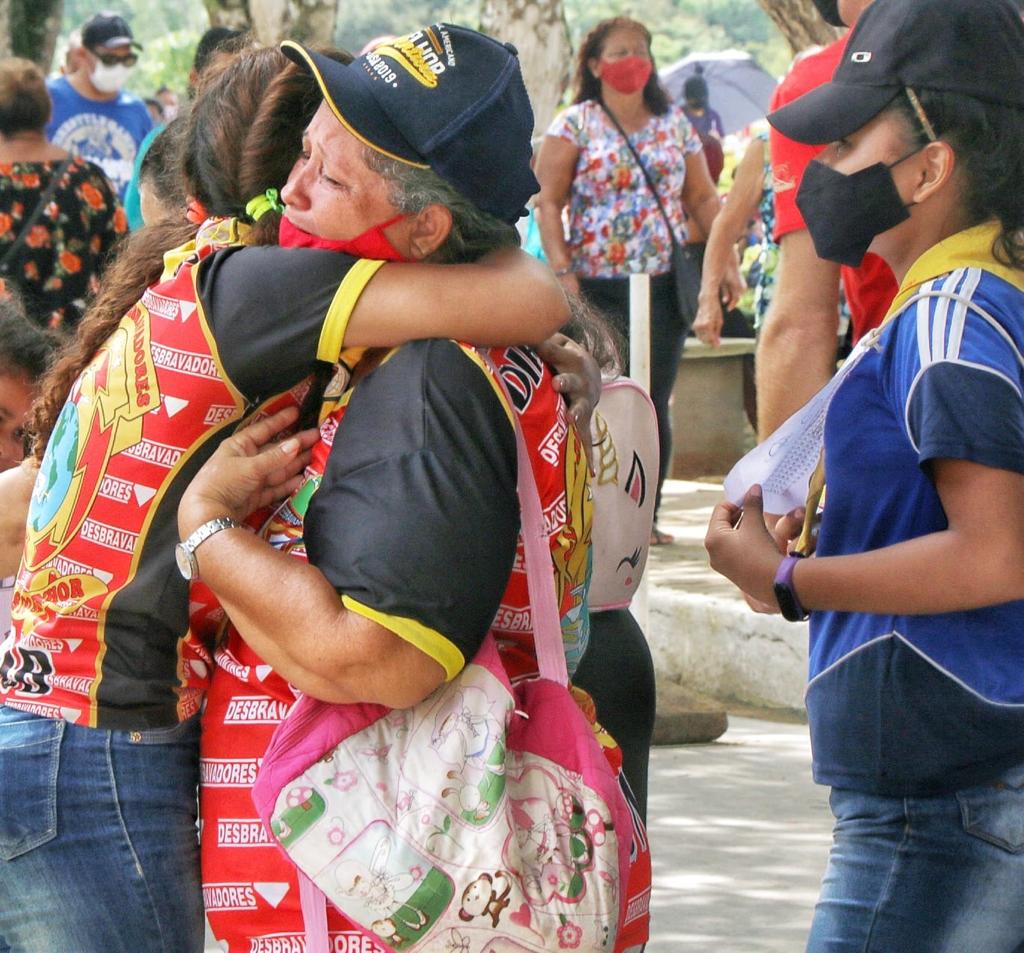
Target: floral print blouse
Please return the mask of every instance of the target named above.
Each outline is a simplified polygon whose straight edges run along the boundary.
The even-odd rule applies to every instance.
[[[3,268],[0,277],[18,290],[31,317],[44,326],[71,331],[84,311],[86,297],[97,291],[99,273],[116,241],[128,230],[125,214],[108,179],[96,165],[76,156],[63,173],[62,179],[44,211]],[[6,255],[63,163],[56,161],[0,163],[0,261]]]
[[[569,141],[579,149],[569,204],[569,240],[573,272],[583,277],[606,278],[626,276],[632,273],[663,274],[671,269],[671,244],[665,222],[637,164],[623,138],[597,101],[590,100],[568,107],[553,122],[546,134]],[[653,117],[642,129],[628,137],[655,183],[678,242],[686,242],[685,217],[680,198],[685,178],[685,157],[702,149],[700,140],[679,106],[671,105],[665,115]]]

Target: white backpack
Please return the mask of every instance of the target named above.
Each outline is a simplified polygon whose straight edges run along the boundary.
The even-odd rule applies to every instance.
[[[600,401],[592,420],[594,476],[592,481],[594,504],[593,536],[593,573],[588,599],[591,612],[628,607],[644,572],[649,548],[659,470],[658,430],[655,409],[646,391],[630,378],[621,377],[604,383]]]

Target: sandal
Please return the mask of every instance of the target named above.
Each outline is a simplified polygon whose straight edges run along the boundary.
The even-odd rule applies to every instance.
[[[675,538],[674,535],[661,531],[656,525],[652,527],[650,539],[650,546],[656,546],[665,545],[673,543]]]

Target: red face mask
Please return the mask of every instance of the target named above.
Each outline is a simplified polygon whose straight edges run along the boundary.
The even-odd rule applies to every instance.
[[[646,84],[652,72],[652,63],[648,58],[639,56],[628,56],[621,59],[609,62],[602,62],[600,66],[599,79],[606,83],[620,93],[629,94],[642,90]]]
[[[279,228],[279,246],[290,248],[313,248],[346,253],[354,257],[395,262],[413,262],[415,259],[405,257],[394,247],[384,234],[384,229],[406,217],[404,213],[373,227],[350,239],[326,239],[307,232],[295,225],[286,217],[282,217]]]

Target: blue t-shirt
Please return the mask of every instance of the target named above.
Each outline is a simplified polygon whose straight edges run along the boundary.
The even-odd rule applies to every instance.
[[[922,285],[838,389],[828,412],[825,430],[827,499],[816,553],[822,556],[861,553],[947,529],[948,522],[926,464],[940,458],[969,460],[987,466],[1024,473],[1024,292],[995,274],[975,267],[957,268]],[[811,616],[810,681],[807,696],[816,781],[830,785],[898,797],[937,793],[991,780],[1009,765],[1024,762],[1024,601],[948,614],[902,616],[818,611]]]
[[[47,138],[55,144],[98,165],[112,182],[122,201],[131,176],[138,147],[152,127],[152,119],[144,103],[138,97],[123,91],[113,100],[96,102],[77,93],[65,76],[46,81],[53,104],[51,119],[46,128]]]

